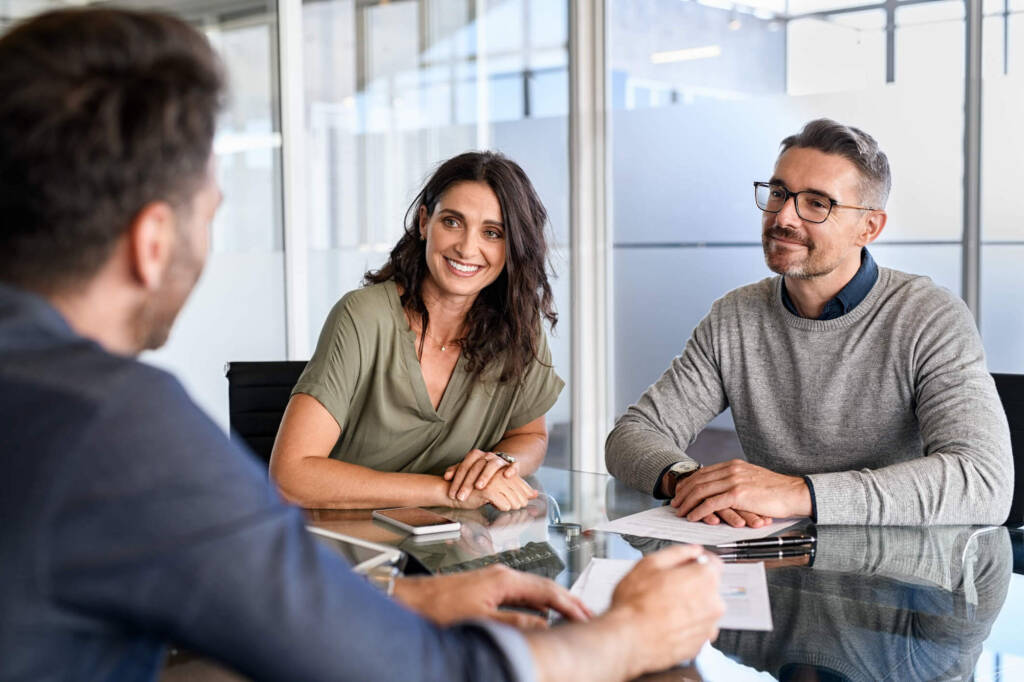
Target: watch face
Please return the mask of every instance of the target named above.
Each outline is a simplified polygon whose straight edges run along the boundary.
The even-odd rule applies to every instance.
[[[679,462],[673,465],[670,469],[670,471],[678,476],[684,475],[695,471],[700,468],[700,464],[694,461],[686,461],[684,462]]]

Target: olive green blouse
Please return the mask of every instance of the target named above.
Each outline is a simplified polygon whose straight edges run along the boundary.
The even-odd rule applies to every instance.
[[[521,381],[500,382],[486,377],[497,374],[488,370],[476,378],[466,371],[464,357],[460,356],[436,411],[431,404],[417,356],[415,334],[404,315],[395,283],[391,281],[348,292],[334,307],[325,322],[314,354],[291,394],[306,393],[319,401],[337,421],[342,433],[329,456],[383,471],[440,474],[475,448],[491,450],[508,431],[522,426],[545,414],[553,405],[565,384],[552,368],[546,336],[542,333],[538,356],[528,366]]]

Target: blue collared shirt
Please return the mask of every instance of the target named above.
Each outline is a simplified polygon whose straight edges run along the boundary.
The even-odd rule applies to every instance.
[[[851,280],[830,300],[826,304],[818,320],[830,320],[835,319],[852,311],[858,304],[862,302],[876,282],[878,277],[878,268],[873,258],[866,248],[862,248],[861,257],[861,264],[858,270]],[[787,291],[784,279],[781,286],[783,304],[792,315],[800,316]]]

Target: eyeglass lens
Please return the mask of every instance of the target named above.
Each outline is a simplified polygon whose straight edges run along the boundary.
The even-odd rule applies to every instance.
[[[831,200],[826,196],[811,192],[790,193],[783,185],[755,185],[755,200],[760,209],[773,213],[780,212],[790,196],[795,197],[797,215],[802,219],[813,222],[822,222],[827,218],[831,210]]]

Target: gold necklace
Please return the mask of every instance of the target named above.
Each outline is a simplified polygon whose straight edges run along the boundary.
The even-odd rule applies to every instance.
[[[421,329],[421,334],[425,333],[428,338],[429,338],[437,344],[442,352],[446,352],[447,346],[452,344],[459,345],[458,339],[452,339],[447,342],[441,341],[432,335],[427,331]]]

